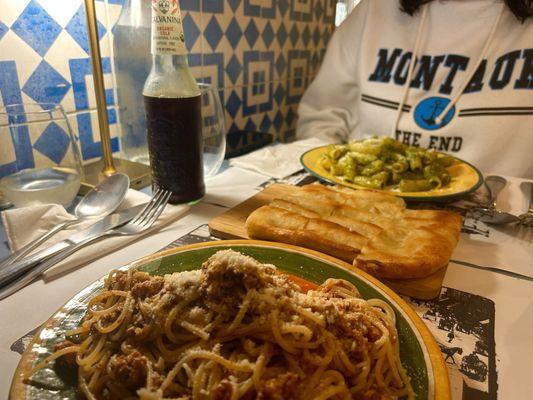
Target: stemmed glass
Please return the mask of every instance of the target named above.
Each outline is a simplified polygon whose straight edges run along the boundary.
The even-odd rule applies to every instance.
[[[0,189],[8,201],[19,207],[36,204],[51,203],[66,205],[70,204],[76,196],[80,187],[81,173],[81,159],[76,139],[73,134],[64,111],[60,105],[48,103],[37,103],[33,104],[17,104],[0,107],[0,171]]]
[[[226,136],[224,120],[224,111],[222,107],[218,90],[216,87],[205,83],[199,83],[202,98],[201,103],[203,146],[203,156],[204,178],[208,179],[216,175],[224,159],[226,146]]]

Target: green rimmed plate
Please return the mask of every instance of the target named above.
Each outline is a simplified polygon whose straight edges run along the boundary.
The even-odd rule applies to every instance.
[[[294,246],[276,243],[248,240],[233,240],[202,243],[169,250],[142,259],[122,268],[135,267],[155,275],[197,269],[206,260],[218,250],[230,248],[253,257],[261,262],[274,264],[282,271],[318,284],[330,277],[345,279],[353,283],[365,298],[379,298],[388,302],[396,312],[402,362],[407,370],[418,399],[450,400],[450,391],[448,375],[440,350],[429,330],[412,309],[397,295],[381,283],[364,272],[354,269],[348,264],[318,252]],[[33,376],[30,383],[23,382],[23,376],[28,373],[35,364],[53,352],[54,345],[64,339],[63,333],[78,326],[88,301],[103,285],[103,278],[89,286],[71,299],[53,316],[45,323],[25,352],[15,373],[12,384],[10,395],[12,399],[76,399],[77,393],[74,382],[61,379],[56,373],[52,366],[46,367]]]
[[[455,158],[454,164],[448,168],[452,179],[450,183],[444,187],[427,191],[415,192],[402,192],[390,186],[382,190],[408,200],[421,201],[450,201],[461,197],[478,189],[483,182],[483,177],[480,171],[472,165],[462,160]],[[326,182],[356,189],[369,189],[362,186],[347,182],[338,177],[331,174],[321,166],[319,161],[327,149],[328,145],[312,149],[303,154],[300,159],[302,165],[307,172],[321,180]]]

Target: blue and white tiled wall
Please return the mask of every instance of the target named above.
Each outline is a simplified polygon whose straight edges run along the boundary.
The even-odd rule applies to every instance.
[[[228,131],[245,130],[268,132],[283,140],[294,138],[297,105],[305,89],[316,74],[334,26],[336,0],[180,0],[191,64],[195,77],[218,85],[226,110],[226,124]],[[74,132],[79,136],[82,155],[85,162],[101,155],[83,0],[0,0],[0,105],[27,102],[51,102],[61,104],[65,109]],[[106,93],[113,151],[120,151],[120,133],[115,105],[115,80],[112,64],[113,27],[118,19],[124,0],[96,0]],[[232,148],[240,145],[238,141],[227,144]]]

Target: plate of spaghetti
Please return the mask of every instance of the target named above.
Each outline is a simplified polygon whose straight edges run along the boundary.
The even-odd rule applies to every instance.
[[[448,375],[439,348],[428,330],[412,309],[392,291],[368,275],[339,260],[311,250],[277,243],[246,240],[209,242],[182,247],[157,254],[113,271],[78,294],[45,323],[25,352],[15,374],[10,393],[12,399],[181,399],[245,400],[254,399],[351,399],[374,400],[403,399],[450,399]]]

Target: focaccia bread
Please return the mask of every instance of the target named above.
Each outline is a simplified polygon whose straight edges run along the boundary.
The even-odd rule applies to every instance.
[[[251,213],[246,222],[246,228],[250,238],[283,242],[313,249],[347,261],[377,277],[395,279],[421,278],[429,275],[446,266],[457,243],[462,222],[461,217],[453,212],[434,210],[407,210],[402,199],[385,193],[368,190],[355,190],[312,184],[295,189],[292,193],[275,200]]]

